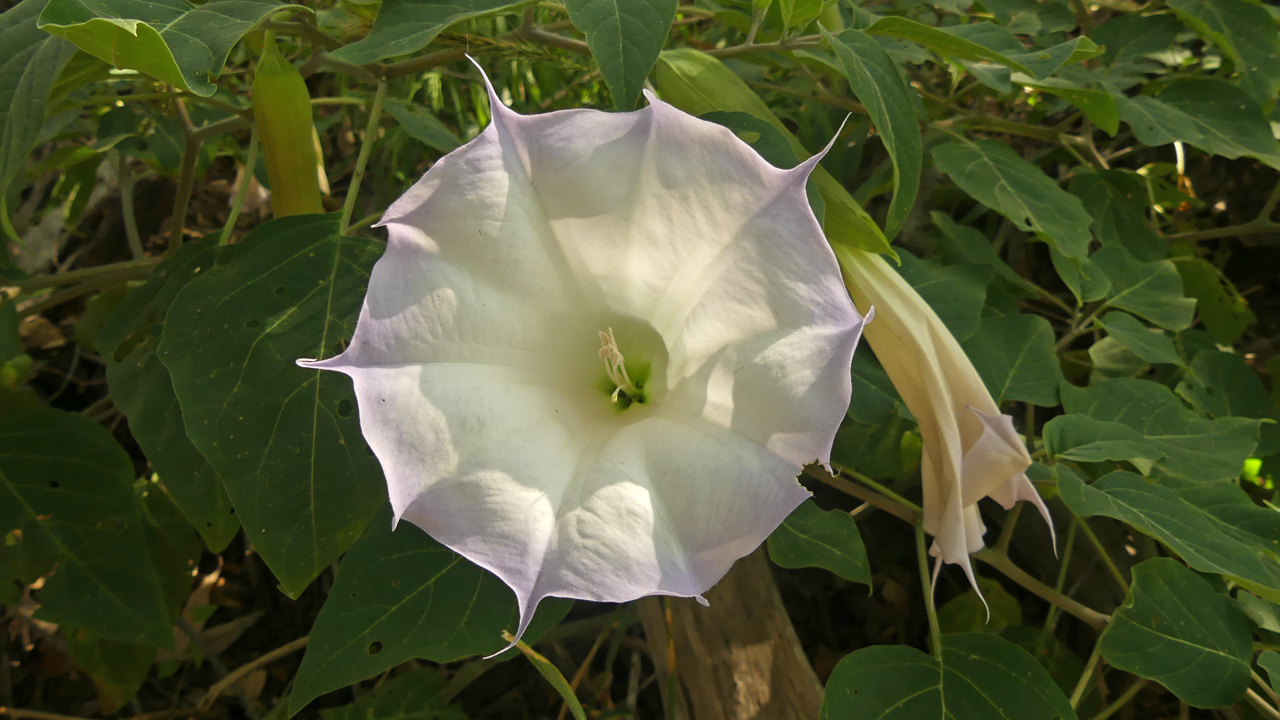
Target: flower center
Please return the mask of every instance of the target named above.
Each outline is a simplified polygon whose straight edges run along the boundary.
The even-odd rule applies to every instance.
[[[618,347],[612,328],[608,327],[607,331],[599,331],[601,346],[598,355],[604,362],[608,378],[616,387],[612,394],[612,402],[618,402],[619,394],[624,394],[632,401],[643,402],[643,395],[638,387],[629,377],[625,363],[625,359]]]

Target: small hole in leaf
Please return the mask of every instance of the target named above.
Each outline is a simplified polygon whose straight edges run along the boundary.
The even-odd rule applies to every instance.
[[[284,294],[286,290],[285,286],[279,286],[274,289],[275,295],[280,295]]]
[[[249,328],[256,328],[261,324],[259,319],[255,318],[248,320],[244,325]]]
[[[206,527],[212,527],[212,522],[208,522],[207,524],[206,522]]]
[[[383,643],[380,641],[373,641],[368,648],[368,654],[371,656],[376,654],[380,652],[383,647]]]
[[[230,515],[234,515],[236,514],[236,510],[233,508],[231,508],[229,512]]]
[[[350,417],[352,410],[352,405],[350,400],[344,399],[337,404],[337,413],[339,417],[344,418]]]
[[[393,587],[398,587],[400,583],[401,582],[397,579],[393,579],[392,582]]]
[[[59,482],[55,480],[50,482],[50,487],[53,489],[57,489],[61,486]]]

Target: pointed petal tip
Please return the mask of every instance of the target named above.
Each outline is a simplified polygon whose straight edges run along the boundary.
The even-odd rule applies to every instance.
[[[698,603],[704,607],[711,607],[709,602],[703,595],[699,594],[694,596],[694,598]]]

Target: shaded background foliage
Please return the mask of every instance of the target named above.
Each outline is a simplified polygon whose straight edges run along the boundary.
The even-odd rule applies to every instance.
[[[865,344],[853,362],[854,397],[834,448],[835,478],[815,469],[801,479],[815,494],[767,542],[774,576],[807,659],[826,688],[822,717],[952,717],[1087,718],[1280,717],[1280,526],[1273,479],[1280,459],[1278,322],[1280,12],[1252,0],[867,0],[700,0],[377,2],[22,0],[0,14],[0,209],[8,250],[0,259],[0,704],[10,716],[285,717],[662,717],[664,677],[632,607],[548,601],[527,636],[526,660],[477,658],[502,648],[516,608],[504,585],[407,525],[390,532],[380,469],[360,437],[349,380],[294,367],[293,357],[330,355],[345,346],[382,233],[367,226],[434,161],[484,129],[491,111],[467,52],[483,62],[504,101],[524,113],[579,107],[632,110],[646,85],[675,106],[731,128],[776,165],[791,165],[841,133],[809,187],[831,242],[887,254],[957,337],[1000,406],[1015,417],[1036,463],[1029,472],[1054,511],[1058,548],[1043,527],[984,504],[990,547],[977,555],[987,609],[958,573],[944,571],[935,593],[943,646],[933,649],[914,531],[921,445],[915,422]],[[328,214],[268,220],[267,174],[252,152],[249,83],[267,29],[308,79]]]

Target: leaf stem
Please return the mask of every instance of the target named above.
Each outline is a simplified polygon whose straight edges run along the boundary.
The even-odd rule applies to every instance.
[[[1251,688],[1245,692],[1245,699],[1265,716],[1274,720],[1280,720],[1280,710],[1270,704]]]
[[[1041,582],[1014,564],[1008,557],[989,548],[971,554],[973,558],[981,561],[1000,571],[1007,577],[1024,588],[1096,629],[1102,629],[1110,620],[1109,616],[1092,609]]]
[[[1073,708],[1078,708],[1080,703],[1084,696],[1099,662],[1100,658],[1101,639],[1099,638],[1094,647],[1083,671],[1070,697],[1070,703]]]
[[[259,138],[256,126],[251,131],[250,141],[246,156],[243,175],[232,204],[231,210],[221,232],[218,242],[219,246],[227,245],[233,232],[249,188],[252,184],[254,179],[254,171],[258,150]]]
[[[1259,675],[1257,671],[1251,669],[1251,677],[1256,684],[1263,689],[1266,694],[1276,706],[1280,707],[1280,697],[1268,682]]]
[[[928,554],[923,523],[923,519],[917,519],[915,523],[915,531],[918,566],[920,574],[922,590],[930,629],[931,649],[934,658],[942,662],[942,647],[941,632],[934,597],[933,589],[928,566]]]
[[[107,275],[120,274],[124,280],[144,277],[149,273],[152,267],[162,260],[158,257],[150,257],[131,261],[109,264],[57,274],[38,276],[15,284],[21,294],[29,294],[42,289],[75,284]]]
[[[373,144],[376,139],[388,84],[388,80],[380,80],[374,97],[360,150],[343,206],[340,222],[340,234],[345,234],[348,228]]]
[[[1092,720],[1106,720],[1124,707],[1147,684],[1148,680],[1144,678],[1136,678],[1132,684],[1112,703],[1095,717]]]
[[[1085,519],[1077,515],[1072,510],[1072,515],[1089,540],[1095,551],[1126,596],[1129,592],[1129,584],[1101,541],[1088,525]]]
[[[229,672],[227,676],[216,683],[201,697],[198,706],[201,710],[207,710],[221,693],[236,683],[243,677],[257,668],[275,661],[301,649],[308,644],[309,636],[303,636],[271,651]]]

